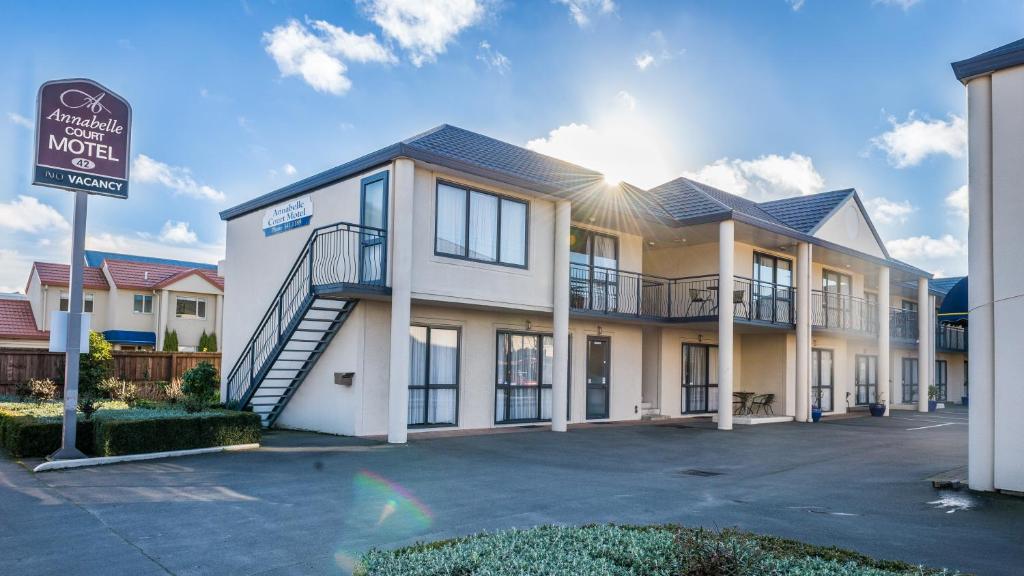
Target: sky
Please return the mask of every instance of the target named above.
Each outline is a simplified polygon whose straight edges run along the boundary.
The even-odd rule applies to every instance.
[[[683,174],[757,201],[854,186],[861,194],[891,254],[941,276],[966,274],[966,94],[948,65],[1024,36],[1024,2],[1004,0],[774,0],[740,1],[530,0],[412,0],[298,1],[225,0],[197,2],[8,3],[0,27],[4,51],[0,89],[0,291],[23,291],[32,261],[69,261],[72,194],[31,184],[35,97],[43,81],[73,77],[94,78],[133,104],[130,199],[92,197],[89,205],[87,248],[214,262],[224,257],[225,228],[218,211],[446,122],[602,171],[610,178],[649,188]]]

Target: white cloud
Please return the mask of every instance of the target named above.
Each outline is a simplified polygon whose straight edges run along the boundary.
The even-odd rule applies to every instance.
[[[198,240],[197,234],[191,229],[189,222],[168,220],[164,224],[159,237],[160,241],[178,244],[196,244]]]
[[[10,122],[19,126],[29,129],[34,129],[34,124],[32,120],[19,114],[10,111],[7,115]]]
[[[500,75],[510,70],[510,60],[503,54],[492,47],[489,42],[485,40],[480,43],[478,52],[476,58],[486,64],[490,68],[496,70]]]
[[[288,163],[287,163],[283,166],[283,170],[285,174],[290,175],[294,175],[297,171],[297,169],[292,164]]]
[[[616,99],[619,103],[627,109],[631,111],[635,110],[637,105],[636,98],[628,92],[623,90],[617,93]]]
[[[32,263],[32,259],[23,255],[16,250],[3,248],[0,248],[0,292],[24,292],[24,288],[26,284]]]
[[[892,115],[888,119],[892,126],[891,130],[871,139],[871,144],[886,153],[890,164],[897,168],[904,168],[917,165],[929,155],[943,154],[960,159],[966,151],[967,143],[967,128],[964,119],[956,115],[951,114],[948,121],[917,118],[914,111],[910,111],[905,122],[900,122]]]
[[[294,19],[263,34],[266,52],[273,57],[282,76],[300,75],[314,90],[338,95],[343,94],[351,88],[351,82],[346,75],[347,67],[344,61],[367,63],[372,62],[389,64],[397,61],[389,49],[378,43],[373,32],[362,35],[351,33],[322,20],[310,22],[313,31]]]
[[[883,5],[899,7],[905,11],[917,4],[922,0],[874,0],[874,4],[883,4]]]
[[[958,216],[964,220],[967,220],[969,216],[969,195],[967,185],[963,185],[949,193],[945,199],[945,205],[950,212]]]
[[[663,33],[659,29],[650,33],[649,38],[650,47],[634,57],[634,64],[641,71],[645,71],[651,68],[656,67],[666,61],[673,60],[676,56],[685,52],[685,50],[679,50],[675,51],[671,49]]]
[[[604,15],[614,13],[617,8],[613,0],[555,0],[555,1],[568,7],[570,16],[579,27],[585,27],[589,25],[593,16]]]
[[[437,56],[445,52],[449,43],[464,29],[478,23],[485,14],[484,2],[476,0],[361,0],[362,4],[371,20],[381,27],[385,36],[393,40],[406,51],[412,64],[417,67],[436,61]]]
[[[0,228],[21,232],[35,233],[53,230],[69,230],[70,226],[67,220],[55,209],[51,206],[40,202],[37,198],[25,195],[19,195],[17,199],[4,203],[0,203]]]
[[[960,274],[966,270],[967,247],[965,242],[956,238],[950,234],[946,234],[938,238],[925,235],[892,240],[885,244],[889,252],[894,258],[906,261],[923,269],[944,274]]]
[[[748,197],[756,201],[761,201],[796,195],[805,195],[819,192],[824,189],[824,180],[814,167],[812,158],[792,152],[787,158],[777,154],[767,154],[751,160],[722,158],[695,171],[685,171],[683,176],[715,187],[734,194]]]
[[[905,200],[901,202],[892,201],[883,197],[876,197],[865,200],[865,205],[873,221],[885,225],[902,224],[906,222],[910,214],[918,210],[909,201]]]
[[[224,193],[209,186],[198,182],[193,177],[190,169],[186,167],[171,166],[153,159],[143,154],[137,154],[132,166],[132,178],[138,182],[145,183],[160,183],[176,193],[192,197],[220,202],[226,198]]]
[[[786,0],[790,5],[793,11],[798,11],[802,8],[805,3],[805,0]]]
[[[656,59],[650,52],[644,51],[644,52],[636,56],[634,60],[637,67],[642,71],[647,69],[655,63]]]

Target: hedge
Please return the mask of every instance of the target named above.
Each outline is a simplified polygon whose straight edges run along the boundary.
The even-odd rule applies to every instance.
[[[96,456],[107,456],[198,448],[238,444],[259,443],[261,433],[259,416],[253,413],[222,410],[211,410],[190,414],[180,410],[154,409],[101,410],[88,421],[79,414],[76,446],[84,453]],[[0,445],[13,456],[20,458],[45,456],[60,448],[62,425],[60,417],[50,416],[54,406],[0,404]]]

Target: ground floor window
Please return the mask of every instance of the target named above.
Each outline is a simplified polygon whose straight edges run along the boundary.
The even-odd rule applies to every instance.
[[[410,326],[410,369],[408,423],[409,427],[422,426],[457,425],[459,372],[459,329],[423,326]]]
[[[812,349],[812,406],[819,409],[823,412],[832,412],[834,404],[834,372],[833,351],[825,349]]]
[[[947,401],[948,368],[947,361],[943,360],[936,360],[936,366],[935,379],[936,395],[935,400],[939,402],[943,402]]]
[[[878,360],[877,356],[867,355],[857,355],[855,359],[855,405],[865,405],[876,402],[877,392],[877,364]]]
[[[718,347],[713,345],[683,343],[682,348],[682,386],[681,413],[697,413],[716,412],[718,408]]]
[[[539,334],[508,332],[498,332],[496,358],[497,362],[495,420],[497,424],[508,423],[547,421],[551,420],[553,355],[554,350],[553,337],[549,334]]]
[[[902,358],[902,398],[904,403],[913,403],[918,401],[919,375],[918,358]]]

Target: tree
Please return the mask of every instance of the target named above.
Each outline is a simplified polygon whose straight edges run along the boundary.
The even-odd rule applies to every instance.
[[[99,397],[99,386],[102,381],[111,376],[113,369],[112,345],[105,339],[101,333],[94,331],[90,331],[89,338],[89,353],[80,355],[79,374],[79,396],[94,398]]]
[[[208,335],[207,344],[207,352],[218,352],[218,344],[216,335],[213,331]]]
[[[165,328],[165,336],[163,346],[163,351],[170,352],[177,352],[179,348],[178,340],[178,336],[176,330],[167,331]]]

